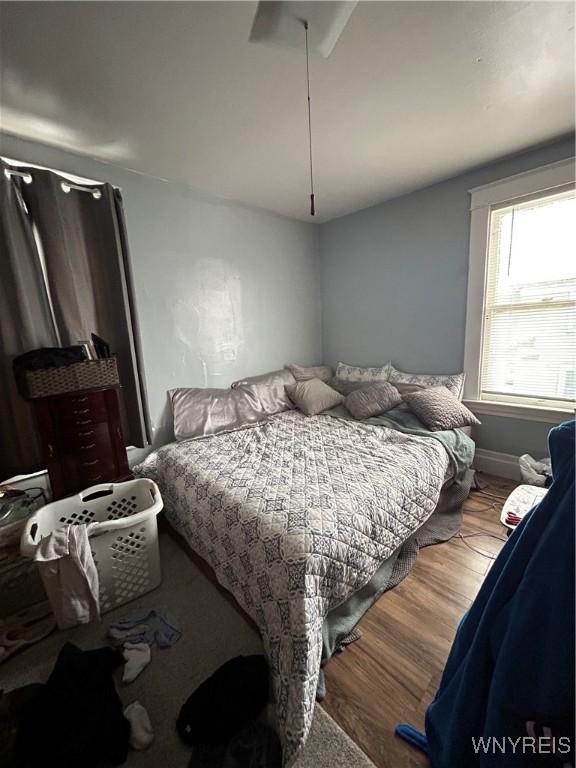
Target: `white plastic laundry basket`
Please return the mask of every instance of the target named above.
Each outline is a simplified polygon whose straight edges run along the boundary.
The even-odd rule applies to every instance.
[[[156,515],[161,511],[163,504],[158,486],[150,479],[136,479],[127,482],[92,486],[75,496],[50,503],[40,509],[28,519],[21,537],[21,552],[24,556],[32,558],[41,539],[65,524],[95,523],[89,534],[92,551],[99,576],[100,602],[100,612],[108,611],[137,597],[157,587],[161,581],[161,576]]]

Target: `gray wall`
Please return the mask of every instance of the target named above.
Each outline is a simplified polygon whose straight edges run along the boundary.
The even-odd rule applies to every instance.
[[[491,165],[328,223],[321,228],[320,247],[322,268],[323,348],[325,362],[332,363],[342,360],[351,364],[378,364],[390,359],[400,368],[415,372],[454,372],[463,370],[468,261],[470,188],[571,156],[574,152],[573,136],[550,145]],[[532,451],[539,455],[546,452],[546,436],[550,425],[489,416],[475,434],[479,447],[514,454]]]
[[[171,423],[166,394],[170,388],[183,386],[226,387],[236,378],[282,367],[287,362],[318,363],[321,359],[321,331],[318,244],[318,229],[311,225],[201,195],[188,187],[165,182],[61,150],[4,135],[0,137],[0,154],[117,185],[123,190],[151,419],[157,445],[170,438]]]
[[[573,141],[569,139],[492,165],[317,227],[205,196],[186,186],[169,183],[47,146],[0,134],[0,154],[112,183],[123,188],[151,417],[157,445],[170,439],[171,424],[166,391],[177,386],[228,386],[235,378],[270,370],[290,361],[313,363],[319,361],[370,364],[392,359],[399,367],[415,371],[442,372],[462,370],[463,364],[469,228],[469,188],[572,155]],[[545,453],[548,424],[485,416],[476,436],[479,447],[515,454],[527,451],[539,455]]]

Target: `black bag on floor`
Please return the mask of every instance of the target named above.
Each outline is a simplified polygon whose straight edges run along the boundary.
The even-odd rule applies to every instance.
[[[210,677],[202,683],[183,705],[177,720],[177,730],[181,738],[187,743],[193,746],[227,746],[234,735],[243,729],[260,715],[268,702],[269,684],[269,672],[265,657],[260,655],[237,657],[224,664]]]

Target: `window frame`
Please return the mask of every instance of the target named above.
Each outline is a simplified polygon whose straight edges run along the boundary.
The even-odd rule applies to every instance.
[[[573,157],[488,184],[470,189],[471,205],[468,286],[466,316],[464,368],[466,374],[464,401],[473,412],[481,414],[519,418],[525,420],[555,423],[573,414],[573,408],[522,403],[515,402],[513,396],[500,399],[482,399],[480,393],[480,380],[483,344],[484,318],[484,301],[486,285],[491,210],[530,198],[576,185],[575,158]]]

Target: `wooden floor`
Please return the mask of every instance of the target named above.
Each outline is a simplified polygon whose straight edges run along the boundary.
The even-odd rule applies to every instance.
[[[362,638],[330,661],[325,670],[327,693],[323,706],[379,768],[414,768],[430,765],[424,757],[393,735],[394,725],[405,721],[423,730],[425,711],[436,691],[458,623],[477,593],[493,560],[472,551],[459,537],[448,542],[421,550],[416,564],[409,575],[399,586],[382,596],[361,621]],[[504,500],[516,484],[496,477],[482,476],[490,484],[480,492],[473,492],[465,504],[462,534],[488,533],[505,538],[506,531],[499,521],[501,505],[492,495]],[[484,535],[466,539],[469,545],[495,556],[504,543]]]

